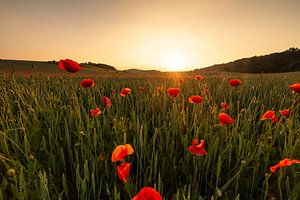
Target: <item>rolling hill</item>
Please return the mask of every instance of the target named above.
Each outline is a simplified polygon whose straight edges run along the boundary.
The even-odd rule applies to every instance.
[[[194,74],[199,73],[214,74],[230,72],[231,73],[272,73],[293,72],[300,71],[300,49],[296,48],[291,48],[286,51],[265,55],[239,59],[228,63],[218,64],[208,67],[197,69],[191,71],[181,72],[177,72],[183,74]],[[57,61],[52,61],[44,62],[38,61],[10,60],[6,60],[0,59],[0,73],[8,73],[12,72],[21,73],[30,73],[34,72],[51,73],[65,73],[57,67]],[[135,75],[154,75],[165,76],[169,73],[156,70],[129,69],[127,70],[119,71],[114,67],[110,65],[100,63],[95,63],[89,62],[79,64],[84,67],[84,70],[80,71],[79,74],[86,74],[86,75],[112,73],[120,72],[120,74]]]
[[[65,72],[58,68],[57,63],[56,61],[36,61],[14,60],[7,60],[1,59],[0,62],[0,73],[8,73],[12,72],[19,73],[31,73],[35,72],[46,73],[50,73],[54,74],[61,73],[65,73]],[[90,72],[93,73],[98,72],[96,73],[107,72],[117,72],[116,68],[112,66],[104,64],[98,64],[92,63],[88,62],[90,63],[84,63],[80,64],[84,69],[78,73],[81,74],[85,74]]]
[[[221,64],[217,64],[212,66],[194,70],[192,71],[197,73],[206,72],[228,72],[251,73],[276,73],[289,72],[300,71],[300,49],[296,48],[291,48],[282,52],[269,54],[269,55],[258,56],[254,56],[249,58],[244,58],[236,60],[232,62]]]

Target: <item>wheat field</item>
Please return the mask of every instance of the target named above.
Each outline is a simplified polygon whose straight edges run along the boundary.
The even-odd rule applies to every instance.
[[[92,77],[96,86],[84,89],[80,84],[82,77],[32,75],[28,77],[20,77],[0,76],[0,169],[1,174],[0,199],[132,199],[141,188],[148,186],[155,188],[165,199],[229,199],[300,199],[300,166],[296,164],[270,172],[270,168],[285,158],[300,159],[300,95],[289,90],[289,85],[300,81],[299,76],[291,73],[283,75],[262,75],[250,76],[237,74],[224,76],[206,76],[198,81],[192,76],[184,78],[184,83],[179,84],[179,77],[154,78],[150,77],[102,76]],[[130,144],[135,151],[125,159],[132,164],[126,184],[117,177],[116,164],[110,160],[115,147],[124,144]],[[193,139],[204,140],[207,154],[202,156],[193,155],[188,149]],[[225,112],[234,120],[234,124],[220,125],[218,114]],[[263,114],[272,109],[278,117],[278,121],[260,120]],[[203,101],[199,104],[189,103],[188,98],[194,95],[203,96]],[[167,92],[167,88],[180,88],[179,96],[171,97]],[[229,82],[231,78],[239,78],[242,83],[237,87],[230,87]],[[89,111],[97,107],[102,111],[97,117],[92,117]],[[290,109],[292,115],[288,117],[278,114],[281,109]],[[131,93],[122,97],[118,92],[123,88],[131,88]],[[100,99],[106,95],[111,101],[111,107],[107,107]],[[221,102],[226,102],[230,107],[226,109],[221,107]]]

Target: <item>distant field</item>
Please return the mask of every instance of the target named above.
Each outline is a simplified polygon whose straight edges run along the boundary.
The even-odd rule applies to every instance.
[[[7,60],[6,60],[1,60],[0,63],[0,71],[3,72],[12,72],[14,71],[18,73],[30,73],[34,72],[33,66],[35,66],[35,69],[40,72],[49,73],[54,73],[58,71],[57,65],[48,63],[46,62],[28,61]]]
[[[82,79],[80,74],[76,77],[63,76],[55,77],[42,77],[35,73],[31,77],[15,76],[0,76],[0,199],[131,199],[144,186],[154,187],[166,199],[208,199],[300,199],[300,166],[295,164],[271,173],[269,168],[284,158],[300,159],[300,95],[291,92],[288,86],[293,83],[300,83],[300,77],[298,73],[252,75],[231,73],[208,75],[202,80],[196,81],[193,75],[184,74],[184,83],[180,86],[179,81],[183,77],[181,73],[166,73],[166,77],[138,76],[121,74],[113,76],[93,76],[95,83],[94,88],[83,88],[79,85]],[[111,155],[116,146],[127,143],[132,145],[135,152],[124,160],[132,164],[126,184],[117,177],[116,163],[111,162]],[[202,156],[192,155],[188,149],[193,139],[204,140],[207,154]],[[46,73],[59,73],[57,65],[44,63],[35,68]],[[268,110],[274,110],[279,119],[275,124],[270,120],[260,121],[261,116]],[[234,119],[234,124],[221,126],[218,117],[223,111]],[[165,90],[171,87],[180,87],[179,97],[172,98]],[[203,102],[199,104],[188,103],[188,97],[201,94]],[[237,87],[230,87],[228,82],[229,78],[239,78],[243,83]],[[131,88],[131,94],[123,97],[119,95],[120,89],[125,87]],[[110,97],[112,104],[110,109],[101,102],[103,96]],[[99,107],[102,112],[97,118],[90,115],[90,110]],[[278,111],[284,109],[291,109],[291,117],[281,116]],[[229,104],[228,111],[221,107],[222,101]],[[32,62],[23,67],[25,72],[30,69]],[[17,68],[18,64],[9,63]],[[163,88],[161,92],[157,87]]]
[[[123,77],[134,78],[153,77],[160,78],[158,77],[181,78],[188,78],[197,74],[201,74],[208,77],[228,77],[233,76],[248,77],[259,77],[263,75],[268,75],[268,73],[248,73],[232,72],[228,72],[224,71],[217,67],[211,67],[200,69],[194,71],[178,72],[162,72],[154,70],[127,70],[121,71],[104,69],[100,67],[91,66],[86,64],[83,64],[84,69],[76,74],[70,74],[73,76],[84,76],[88,77],[97,76],[104,76]],[[41,75],[71,75],[58,68],[57,63],[55,65],[52,61],[46,62],[31,61],[13,60],[0,60],[0,73],[5,74],[9,74],[13,72],[17,75],[21,75],[22,76],[30,74],[38,73]],[[300,76],[300,71],[299,72],[295,72],[275,73],[269,75],[272,77],[277,77]]]
[[[66,74],[64,75],[68,74],[57,67],[57,63],[53,63],[53,61],[45,62],[33,61],[13,60],[0,60],[0,73],[8,73],[15,72],[15,74],[20,75],[36,73],[51,74]],[[77,75],[85,75],[101,73],[101,74],[106,73],[116,73],[111,70],[108,70],[93,66],[88,66],[90,65],[83,64],[84,70],[80,71]]]

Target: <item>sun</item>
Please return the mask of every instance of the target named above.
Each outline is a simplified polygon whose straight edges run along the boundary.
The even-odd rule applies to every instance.
[[[166,66],[167,70],[170,71],[180,71],[184,70],[185,61],[183,57],[180,55],[171,55],[173,56],[169,56],[165,59],[164,66]]]

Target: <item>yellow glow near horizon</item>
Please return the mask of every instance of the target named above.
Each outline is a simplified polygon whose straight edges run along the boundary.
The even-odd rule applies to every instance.
[[[164,63],[164,64],[166,67],[168,71],[181,71],[185,70],[184,67],[187,64],[185,60],[182,55],[177,54],[173,54],[175,55],[172,55],[166,58],[165,62]]]

